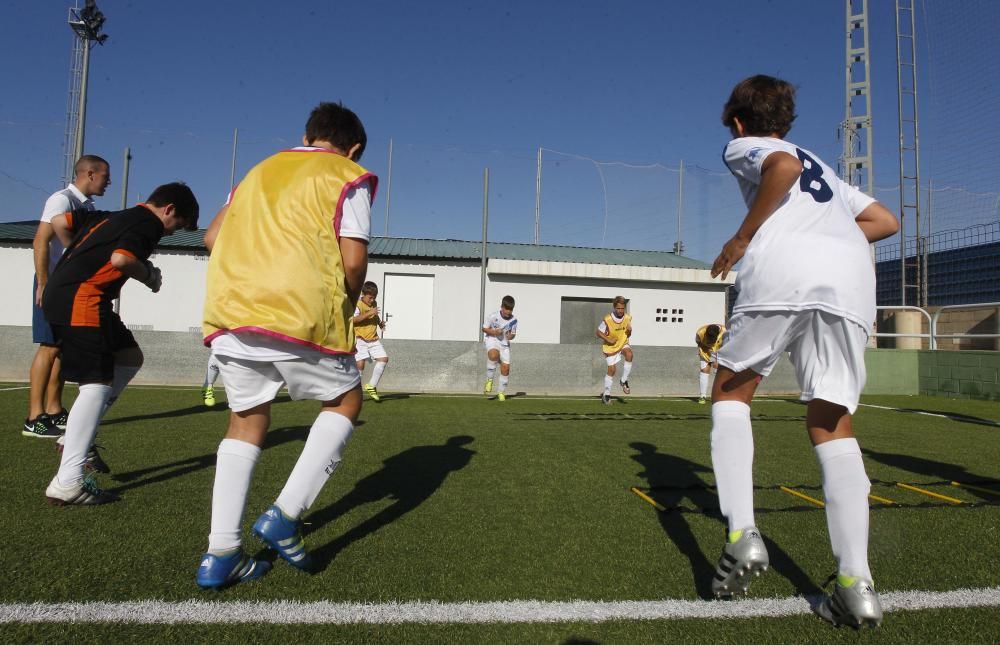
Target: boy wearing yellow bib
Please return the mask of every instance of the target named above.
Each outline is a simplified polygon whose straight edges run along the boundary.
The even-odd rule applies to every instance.
[[[597,330],[596,336],[603,341],[602,351],[606,359],[607,365],[607,373],[604,379],[604,388],[601,399],[604,404],[610,404],[613,379],[616,373],[616,365],[624,359],[624,364],[620,384],[624,394],[630,394],[629,376],[632,368],[633,352],[629,342],[632,332],[631,315],[626,312],[626,299],[622,296],[616,296],[613,301],[613,311],[604,317]]]
[[[699,404],[706,404],[708,393],[709,379],[712,369],[718,369],[717,354],[722,345],[725,328],[722,324],[709,324],[701,327],[697,330],[695,338],[699,356],[700,371],[699,376]]]
[[[253,523],[253,533],[293,567],[309,571],[312,562],[302,539],[300,516],[311,506],[339,464],[362,405],[360,376],[354,359],[355,339],[352,316],[366,275],[371,208],[378,179],[357,163],[367,142],[361,119],[340,104],[322,103],[310,113],[302,146],[274,154],[249,171],[206,232],[205,243],[210,252],[203,322],[204,339],[218,359],[231,412],[228,430],[218,449],[208,548],[195,575],[199,587],[216,589],[259,578],[271,568],[270,561],[247,556],[241,547],[241,525],[252,475],[261,455],[271,417],[271,401],[285,385],[292,399],[316,399],[322,407],[309,432],[302,452],[277,500]]]
[[[355,359],[359,373],[363,374],[367,359],[374,361],[373,372],[369,383],[363,386],[363,390],[374,402],[379,402],[380,398],[377,391],[377,387],[387,365],[389,359],[379,337],[378,330],[385,328],[385,323],[380,316],[380,312],[376,299],[378,292],[378,287],[374,282],[366,281],[362,288],[362,294],[355,309],[353,320],[356,338],[356,352]]]

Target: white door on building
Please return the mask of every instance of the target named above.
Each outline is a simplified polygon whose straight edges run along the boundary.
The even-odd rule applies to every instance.
[[[380,306],[382,316],[387,324],[382,336],[391,339],[423,339],[430,340],[432,336],[433,308],[433,293],[434,275],[396,274],[385,273],[381,298],[382,302]]]

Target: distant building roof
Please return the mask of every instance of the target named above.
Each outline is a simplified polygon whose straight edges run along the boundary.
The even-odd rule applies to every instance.
[[[635,266],[701,269],[710,269],[710,264],[664,251],[648,251],[498,242],[489,242],[487,250],[488,257],[497,259]],[[475,261],[481,259],[481,241],[418,239],[414,238],[372,237],[368,254],[374,258],[418,259],[429,260],[437,259]],[[204,230],[190,231],[181,230],[160,240],[159,249],[204,251]],[[34,237],[37,221],[0,223],[0,242],[31,243]]]

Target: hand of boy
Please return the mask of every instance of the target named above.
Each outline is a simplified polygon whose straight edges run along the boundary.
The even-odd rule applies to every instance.
[[[749,244],[749,240],[745,240],[737,235],[727,241],[719,255],[712,264],[711,277],[714,278],[720,276],[724,280],[727,276],[729,271],[743,256]]]

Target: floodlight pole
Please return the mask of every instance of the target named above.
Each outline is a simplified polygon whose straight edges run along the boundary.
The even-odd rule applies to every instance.
[[[542,165],[542,148],[539,146],[537,153],[536,187],[535,208],[534,244],[537,245],[540,243],[540,199],[541,187]]]
[[[480,304],[480,313],[479,317],[480,321],[485,320],[485,302],[487,259],[488,208],[489,178],[489,169],[487,166],[484,170],[483,222],[482,235],[481,264],[481,281]],[[479,340],[481,343],[484,338],[484,332],[480,323]]]
[[[80,72],[81,76],[76,119],[76,133],[74,147],[73,161],[79,159],[84,153],[85,127],[87,96],[89,73],[90,50],[93,44],[103,44],[108,36],[100,34],[105,18],[103,14],[97,7],[95,0],[87,0],[86,6],[81,10],[70,9],[69,25],[79,39],[82,49],[82,63]]]

